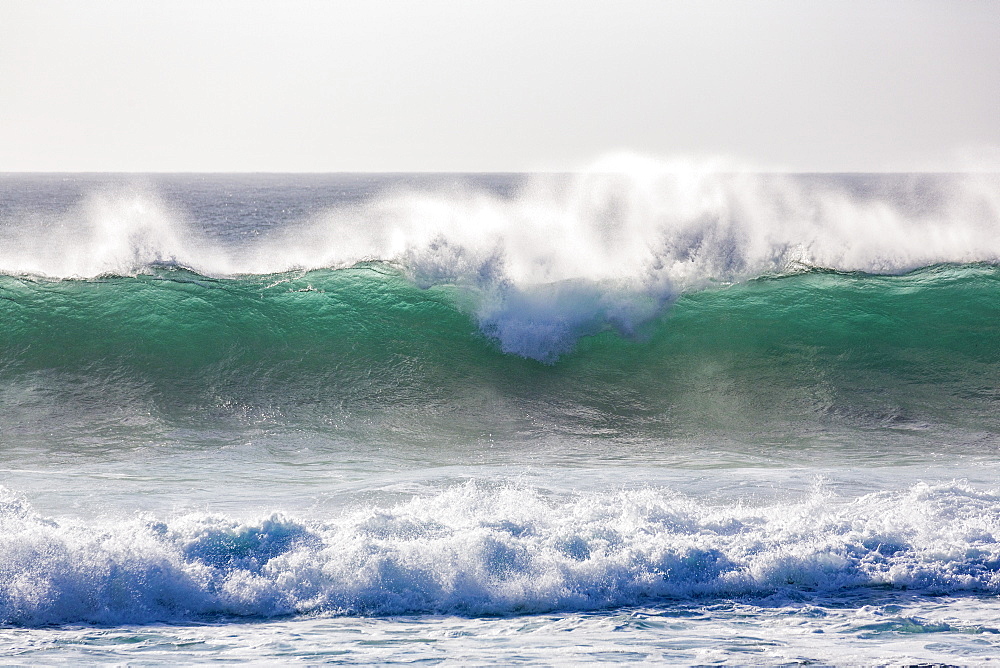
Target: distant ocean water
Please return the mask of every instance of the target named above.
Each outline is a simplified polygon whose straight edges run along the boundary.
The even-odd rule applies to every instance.
[[[645,661],[683,663],[987,663],[1000,654],[1000,177],[974,174],[765,175],[646,163],[623,173],[388,175],[0,175],[0,653],[17,663],[375,662],[554,663]]]

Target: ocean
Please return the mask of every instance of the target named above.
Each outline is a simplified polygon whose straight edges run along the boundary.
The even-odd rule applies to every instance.
[[[4,664],[421,663],[546,665],[609,662],[696,664],[984,664],[1000,659],[1000,178],[989,174],[761,174],[698,164],[640,162],[623,169],[564,174],[0,174],[0,655]]]

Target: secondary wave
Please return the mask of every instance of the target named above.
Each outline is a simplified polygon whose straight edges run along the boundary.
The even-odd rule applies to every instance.
[[[78,622],[112,623],[195,620],[223,616],[269,617],[296,614],[388,615],[426,613],[484,615],[613,608],[701,597],[821,596],[870,588],[893,588],[928,594],[1000,593],[1000,496],[954,483],[844,499],[819,488],[806,500],[764,507],[707,505],[662,489],[584,494],[559,500],[525,487],[469,483],[390,507],[360,509],[330,520],[304,520],[276,515],[250,521],[196,513],[163,521],[152,518],[84,522],[44,518],[8,492],[0,502],[0,624],[28,626]]]

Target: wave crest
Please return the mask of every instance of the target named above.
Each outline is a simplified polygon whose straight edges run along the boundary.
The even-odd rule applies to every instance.
[[[202,234],[200,223],[148,190],[130,188],[93,194],[67,215],[5,222],[0,272],[60,277],[142,274],[155,264],[175,264],[215,277],[355,266],[358,262],[381,261],[400,266],[418,286],[455,285],[484,332],[497,339],[505,351],[548,362],[572,349],[580,336],[611,328],[627,335],[640,331],[681,293],[769,274],[782,274],[804,266],[871,273],[898,273],[938,263],[1000,262],[1000,178],[994,175],[902,175],[891,178],[756,174],[742,166],[724,162],[661,161],[622,156],[600,161],[584,174],[531,176],[513,193],[463,186],[420,190],[390,187],[372,197],[312,215],[240,244],[226,244]]]

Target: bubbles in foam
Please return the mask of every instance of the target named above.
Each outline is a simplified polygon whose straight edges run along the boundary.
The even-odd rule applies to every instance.
[[[838,498],[820,488],[804,500],[768,506],[708,505],[665,490],[650,489],[554,498],[529,488],[468,483],[390,507],[360,509],[335,519],[306,521],[276,516],[250,521],[194,513],[162,522],[147,518],[86,523],[43,518],[7,493],[0,503],[0,623],[30,625],[86,621],[108,623],[193,619],[216,615],[276,616],[294,613],[365,614],[447,613],[470,615],[601,609],[697,596],[821,596],[847,590],[892,587],[928,594],[1000,591],[1000,496],[957,484],[915,487],[856,498]]]

